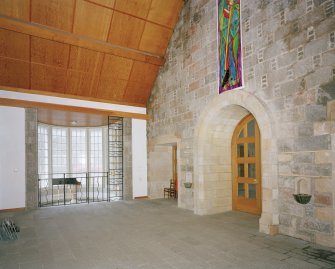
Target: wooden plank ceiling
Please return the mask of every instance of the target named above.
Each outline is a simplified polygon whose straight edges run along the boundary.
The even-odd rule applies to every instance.
[[[0,0],[0,85],[4,89],[108,102],[140,106],[145,106],[158,73],[160,66],[164,64],[164,55],[183,4],[183,0]]]

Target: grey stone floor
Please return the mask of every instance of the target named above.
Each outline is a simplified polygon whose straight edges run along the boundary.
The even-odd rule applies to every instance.
[[[191,212],[177,208],[174,200],[165,200],[127,201],[63,207],[44,208],[15,216],[14,220],[20,226],[19,241],[0,241],[0,268],[9,269],[13,268],[28,269],[53,268],[70,269],[78,268],[83,269],[93,268],[98,269],[148,269],[152,268],[165,269],[178,268],[182,269],[241,268],[305,268],[335,268],[335,256],[334,249],[328,249],[300,240],[280,235],[274,236],[268,236],[257,231],[258,225],[258,218],[248,214],[237,212],[232,212],[208,216],[196,216]],[[319,258],[314,254],[321,251],[324,258]]]

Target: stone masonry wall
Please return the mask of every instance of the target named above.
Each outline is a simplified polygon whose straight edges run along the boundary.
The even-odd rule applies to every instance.
[[[279,232],[326,245],[335,246],[334,228],[335,220],[335,128],[334,119],[327,116],[327,106],[335,97],[335,31],[334,0],[279,0],[275,1],[263,0],[251,1],[243,0],[241,5],[242,13],[241,25],[243,41],[245,91],[249,92],[261,100],[271,113],[272,125],[277,135],[278,156],[272,156],[278,160],[279,210]],[[148,134],[149,152],[156,137],[171,135],[180,138],[179,178],[182,182],[185,177],[185,171],[193,171],[193,143],[194,129],[200,114],[206,108],[206,104],[217,95],[218,60],[217,45],[217,16],[216,0],[193,0],[186,1],[168,48],[165,65],[161,69],[147,106],[151,119],[148,123]],[[179,193],[179,206],[193,210],[193,199],[192,192],[181,189]],[[303,206],[294,202],[292,194],[299,191],[313,194],[310,204]]]
[[[123,165],[124,183],[123,181],[124,187],[124,191],[123,196],[124,200],[132,200],[133,198],[133,194],[132,173],[132,120],[129,118],[124,118],[123,121]]]
[[[25,109],[25,127],[26,147],[25,156],[26,164],[26,209],[29,210],[36,209],[38,206],[38,163],[37,140],[37,109]]]

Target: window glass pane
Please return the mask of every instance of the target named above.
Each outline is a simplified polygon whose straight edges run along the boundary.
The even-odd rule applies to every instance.
[[[74,173],[80,173],[87,172],[87,155],[86,134],[86,129],[78,128],[74,129],[71,129],[71,133],[72,161],[71,159],[72,171]]]
[[[255,157],[255,143],[248,143],[248,157]]]
[[[245,196],[245,192],[244,183],[238,183],[238,196],[240,197],[244,197]]]
[[[252,163],[251,165],[249,162],[248,167],[248,177],[251,178],[256,178],[256,168],[255,164]]]
[[[238,164],[238,177],[244,177],[244,164]]]
[[[248,184],[248,191],[249,199],[256,199],[256,184]]]
[[[253,120],[249,122],[248,121],[247,128],[247,132],[249,137],[251,137],[255,136],[255,121]]]
[[[64,128],[53,127],[52,130],[52,167],[53,173],[67,173],[67,161],[68,157],[67,148],[67,130],[68,129]]]
[[[104,169],[107,165],[107,151],[103,150],[108,146],[102,143],[107,143],[107,133],[105,127],[89,128],[71,128],[51,126],[40,124],[38,126],[38,168],[39,178],[42,179],[41,174],[53,173],[52,177],[62,177],[64,173],[72,173],[72,176],[83,176],[83,173],[90,172],[104,172]],[[46,175],[46,179],[50,177],[51,176]],[[50,134],[48,133],[50,129]]]
[[[237,147],[237,157],[244,157],[244,144],[238,144]]]
[[[43,187],[47,187],[48,185],[49,162],[48,155],[49,148],[48,145],[48,128],[47,126],[39,125],[38,128],[38,171],[40,182],[40,186]]]
[[[101,128],[97,129],[90,129],[89,133],[90,137],[90,145],[89,143],[90,151],[90,172],[103,172],[103,138],[102,140],[103,133]]]
[[[239,135],[239,138],[243,138],[244,136],[244,129],[242,129]]]

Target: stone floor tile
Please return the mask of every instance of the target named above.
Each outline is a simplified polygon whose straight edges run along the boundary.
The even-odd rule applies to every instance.
[[[19,263],[12,261],[10,262],[0,263],[0,269],[20,269]]]
[[[0,268],[17,269],[21,266],[35,265],[38,269],[41,265],[48,269],[141,269],[189,269],[253,268],[257,269],[300,268],[326,268],[330,264],[313,256],[321,247],[305,241],[281,235],[269,236],[258,232],[258,217],[240,212],[230,212],[208,216],[198,216],[187,210],[179,209],[175,201],[161,199],[142,201],[127,201],[62,207],[44,208],[16,215],[15,222],[21,227],[20,238],[16,241],[0,241]],[[324,249],[324,251],[333,251],[333,249]]]
[[[19,266],[20,269],[43,269],[45,268],[43,263],[37,262],[29,262],[25,263],[20,263]]]
[[[283,260],[287,263],[297,268],[312,269],[320,268],[320,266],[316,265],[306,261],[298,259],[294,257],[288,257],[290,258]]]
[[[335,264],[333,263],[323,261],[314,259],[310,259],[306,260],[307,262],[320,266],[322,268],[335,268]]]

